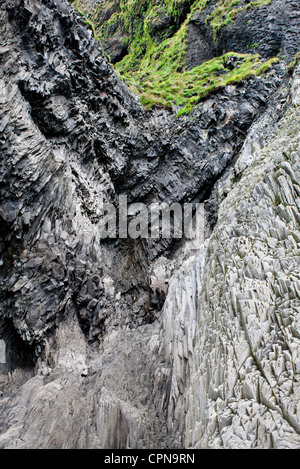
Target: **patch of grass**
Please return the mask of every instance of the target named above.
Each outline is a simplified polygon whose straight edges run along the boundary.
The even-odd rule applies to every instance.
[[[249,48],[250,49],[257,49],[258,48],[260,44],[258,43],[254,43],[250,45]]]
[[[186,114],[192,111],[199,102],[210,94],[230,84],[240,82],[250,76],[258,76],[264,73],[273,66],[274,63],[280,60],[276,58],[263,63],[259,55],[227,53],[223,56],[211,60],[189,71],[177,72],[171,63],[167,69],[154,65],[152,68],[148,67],[146,72],[139,73],[134,74],[134,81],[131,82],[132,91],[139,92],[141,103],[148,109],[160,107],[168,107],[177,106],[182,108],[177,115]],[[227,66],[228,60],[233,58],[237,62],[234,68]]]
[[[250,1],[245,5],[239,0],[222,0],[217,3],[216,7],[211,14],[207,17],[206,22],[211,24],[214,32],[215,37],[218,30],[224,26],[228,24],[233,22],[238,13],[254,8],[257,8],[264,5],[269,5],[273,0],[258,0]]]
[[[264,62],[258,54],[245,54],[229,53],[206,62],[199,66],[187,71],[181,66],[184,59],[183,47],[177,47],[173,39],[170,44],[163,44],[149,52],[142,60],[140,68],[125,75],[130,89],[134,93],[139,94],[141,103],[146,109],[159,108],[182,107],[178,115],[190,113],[199,102],[210,94],[230,84],[240,82],[250,76],[259,76],[271,68],[273,64],[280,61],[277,57]],[[184,30],[181,35],[177,36],[179,44],[185,40]],[[232,69],[232,59],[235,64]]]
[[[275,198],[274,203],[275,207],[278,207],[281,203],[281,199],[279,195],[277,194],[275,194]]]
[[[213,11],[207,16],[206,21],[212,27],[215,37],[220,28],[233,21],[237,14],[248,9],[270,4],[272,0],[255,0],[246,4],[240,0],[224,0],[220,1],[210,0],[120,0],[119,8],[100,27],[92,25],[92,21],[83,13],[94,34],[100,41],[105,40],[113,34],[123,31],[123,39],[128,41],[128,54],[114,66],[118,74],[125,82],[133,93],[139,95],[141,103],[146,109],[157,108],[180,108],[178,114],[187,114],[193,110],[199,101],[213,92],[230,84],[239,82],[252,75],[258,76],[270,69],[274,63],[280,61],[275,58],[265,62],[256,54],[246,54],[228,53],[187,71],[185,64],[188,28],[190,20],[196,10],[201,12],[209,5],[214,5]],[[153,33],[153,28],[160,23],[161,18],[169,18],[169,23],[158,35]],[[107,8],[114,3],[110,0],[104,0],[98,8]],[[85,4],[86,0],[76,0],[75,5]],[[96,10],[89,18],[98,19]],[[182,18],[182,11],[186,11],[186,18]],[[231,65],[226,64],[231,58]]]
[[[182,75],[191,79],[195,75],[195,79],[193,79],[193,85],[189,95],[183,92],[183,99],[177,99],[176,104],[184,107],[180,110],[178,114],[188,114],[200,101],[211,93],[221,89],[231,84],[240,82],[251,76],[260,76],[272,67],[274,63],[280,62],[277,58],[271,59],[267,62],[263,62],[258,54],[253,55],[247,54],[241,54],[227,53],[225,55],[212,60]],[[234,57],[238,60],[234,69],[229,71],[226,67],[226,63],[229,57]],[[220,75],[220,71],[225,72]]]

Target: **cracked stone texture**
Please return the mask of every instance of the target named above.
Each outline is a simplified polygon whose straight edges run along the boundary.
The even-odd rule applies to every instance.
[[[196,10],[190,22],[187,39],[188,43],[186,57],[187,68],[191,69],[205,61],[229,51],[244,53],[258,53],[263,57],[269,58],[280,55],[291,60],[299,50],[298,39],[300,32],[300,14],[299,3],[294,0],[273,0],[268,4],[253,8],[247,9],[248,0],[241,0],[239,4],[240,12],[235,16],[233,21],[223,25],[214,35],[211,25],[206,20],[215,8],[215,2],[208,2],[204,11]]]
[[[297,387],[299,332],[299,260],[296,256],[299,242],[299,152],[298,141],[299,115],[299,73],[289,81],[281,64],[265,77],[250,79],[238,86],[231,86],[200,104],[192,120],[166,113],[145,113],[113,72],[88,29],[64,0],[7,0],[1,3],[0,74],[1,186],[0,225],[1,281],[0,328],[1,354],[5,349],[6,363],[0,363],[0,448],[167,448],[190,447],[299,447],[299,391]],[[114,202],[120,193],[127,194],[129,201],[205,201],[207,210],[206,242],[199,247],[184,241],[179,247],[166,242],[100,241],[99,234],[101,199]]]
[[[252,53],[258,53],[267,59],[279,55],[291,60],[299,50],[300,16],[299,2],[295,0],[272,0],[264,4],[247,0],[238,0],[231,8],[240,10],[231,21],[225,21],[226,15],[220,16],[219,21],[225,23],[214,31],[211,24],[212,14],[223,4],[218,0],[211,0],[207,2],[198,2],[194,0],[180,1],[181,7],[181,15],[177,16],[167,12],[166,3],[169,7],[171,3],[162,1],[156,1],[156,14],[152,17],[143,18],[144,10],[135,18],[131,18],[133,31],[138,30],[142,21],[147,21],[147,30],[152,38],[159,43],[164,38],[172,36],[184,21],[192,8],[194,12],[188,23],[187,45],[185,57],[186,67],[190,69],[204,62],[227,52]],[[112,63],[116,63],[122,60],[127,54],[129,49],[132,31],[128,30],[121,15],[116,22],[116,15],[120,13],[120,0],[101,1],[94,0],[71,0],[94,24],[96,33],[100,35],[101,44],[110,57]],[[105,36],[101,35],[101,28],[105,24]],[[230,2],[226,2],[225,7],[226,11]]]

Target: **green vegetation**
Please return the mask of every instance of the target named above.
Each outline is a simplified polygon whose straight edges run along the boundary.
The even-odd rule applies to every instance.
[[[300,61],[300,51],[295,55],[294,59],[290,64],[288,68],[288,73],[292,74],[294,70]]]
[[[95,36],[103,43],[116,35],[122,38],[122,44],[128,44],[128,53],[122,60],[115,64],[115,70],[127,84],[132,92],[138,94],[143,105],[147,108],[179,108],[179,114],[188,114],[205,96],[229,84],[239,82],[250,76],[258,76],[270,69],[274,63],[280,61],[276,58],[264,62],[258,55],[229,53],[209,61],[188,71],[185,65],[188,25],[195,11],[202,11],[209,6],[216,6],[206,18],[206,23],[210,24],[215,38],[219,29],[232,21],[239,12],[269,4],[273,0],[257,0],[246,3],[241,0],[224,0],[220,1],[210,0],[120,0],[119,5],[108,19],[99,21],[103,11],[113,7],[117,2],[106,0],[93,12],[88,15],[84,0],[76,0],[73,6],[83,8],[83,14],[93,30]]]
[[[259,43],[254,43],[250,45],[249,48],[250,49],[255,49],[259,47]]]
[[[148,109],[155,107],[173,107],[173,105],[181,107],[179,114],[187,114],[204,98],[212,92],[217,90],[230,84],[239,82],[252,75],[256,76],[260,75],[272,67],[273,63],[280,61],[276,58],[272,59],[267,62],[263,62],[258,55],[228,53],[223,56],[208,61],[197,67],[189,71],[177,72],[177,61],[166,60],[164,68],[159,61],[149,59],[146,67],[132,73],[129,79],[129,85],[132,91],[139,91],[141,103]],[[235,61],[235,66],[233,69],[229,64],[231,58]],[[169,53],[170,49],[166,47],[165,54]]]

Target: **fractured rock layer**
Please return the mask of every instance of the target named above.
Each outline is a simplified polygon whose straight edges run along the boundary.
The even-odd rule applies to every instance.
[[[292,92],[281,64],[268,75],[228,88],[199,105],[191,119],[164,112],[145,113],[112,70],[91,33],[66,1],[58,0],[6,0],[1,3],[0,76],[1,147],[0,266],[1,299],[0,312],[0,389],[0,448],[143,448],[212,447],[299,447],[299,329],[299,258],[299,209],[298,74],[294,75]],[[100,240],[101,201],[117,203],[119,194],[127,194],[129,202],[206,202],[208,239],[200,247],[163,240]]]

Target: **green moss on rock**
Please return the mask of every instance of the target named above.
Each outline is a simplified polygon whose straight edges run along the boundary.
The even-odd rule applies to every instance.
[[[208,17],[207,16],[206,22],[211,24],[215,35],[219,29],[228,24],[233,22],[236,16],[240,13],[244,11],[248,10],[252,8],[257,8],[264,5],[269,5],[273,0],[258,0],[250,1],[246,2],[242,0],[222,0],[217,2],[216,7]]]

